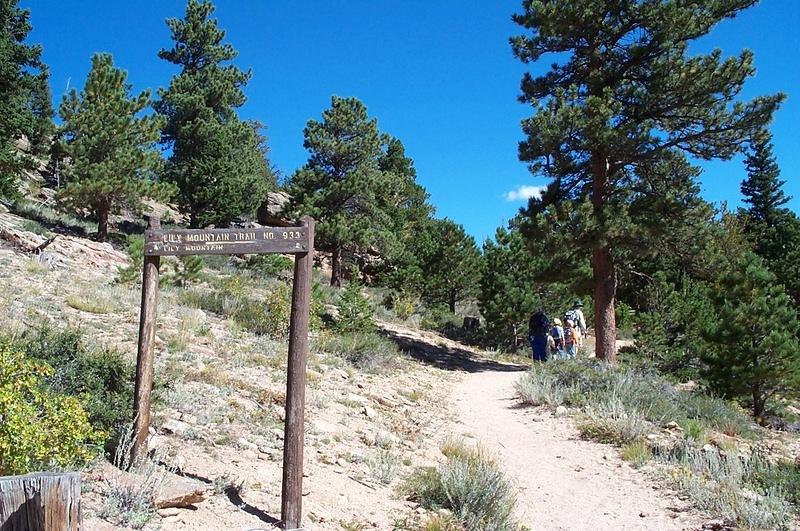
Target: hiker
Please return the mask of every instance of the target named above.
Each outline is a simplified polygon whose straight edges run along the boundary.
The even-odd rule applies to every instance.
[[[565,320],[572,320],[577,336],[577,346],[580,347],[583,345],[583,340],[587,333],[587,328],[585,318],[581,308],[584,306],[580,299],[576,299],[573,305],[573,308],[569,310],[565,313]]]
[[[542,362],[547,361],[547,338],[549,334],[549,320],[541,307],[531,317],[529,321],[529,341],[532,348],[532,352],[533,360]]]
[[[553,322],[553,325],[550,331],[550,336],[552,339],[554,344],[553,348],[555,357],[561,358],[564,354],[564,329],[562,326],[562,321],[556,317]]]
[[[567,359],[574,359],[577,355],[579,331],[575,327],[575,323],[571,320],[567,319],[565,324],[564,331],[564,357]]]

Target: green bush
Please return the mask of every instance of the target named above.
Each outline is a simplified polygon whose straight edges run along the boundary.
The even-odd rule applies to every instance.
[[[89,349],[84,344],[80,330],[70,328],[62,330],[55,329],[50,324],[44,323],[37,328],[30,330],[17,341],[18,348],[24,351],[29,358],[45,363],[54,369],[43,379],[53,392],[76,397],[85,410],[92,425],[105,433],[106,450],[112,451],[122,430],[130,420],[132,410],[134,386],[134,368],[119,351],[105,348]]]
[[[342,334],[325,334],[317,341],[317,348],[324,352],[338,356],[344,359],[353,366],[366,372],[380,372],[386,370],[394,365],[395,360],[399,353],[398,348],[394,342],[374,332],[354,332]]]
[[[367,332],[374,329],[373,316],[373,310],[369,302],[362,293],[362,285],[357,280],[352,280],[341,293],[339,304],[339,314],[336,323],[336,328],[346,333],[361,332]]]
[[[124,267],[119,267],[116,281],[119,283],[132,283],[141,280],[144,258],[144,239],[142,236],[128,235],[126,249],[129,258],[130,264]]]
[[[181,299],[184,304],[211,312],[233,320],[250,332],[275,338],[283,338],[288,336],[289,316],[291,304],[290,287],[284,283],[276,283],[270,286],[264,299],[253,298],[248,294],[252,291],[246,278],[240,275],[235,275],[218,281],[216,289],[188,290],[181,294]]]
[[[255,271],[267,277],[276,277],[282,274],[292,273],[294,262],[291,258],[279,254],[269,255],[254,255],[248,258],[244,265],[248,270]]]
[[[96,455],[98,443],[105,435],[91,426],[87,415],[76,398],[48,389],[45,380],[53,375],[53,369],[45,364],[28,358],[19,350],[13,347],[6,339],[0,342],[0,455],[0,475],[14,475],[55,468],[71,468],[83,466]]]
[[[469,531],[516,531],[521,528],[514,518],[516,499],[512,486],[504,476],[497,463],[483,451],[479,449],[467,452],[459,451],[451,453],[445,462],[437,468],[420,468],[410,477],[405,486],[405,490],[416,498],[422,506],[430,510],[445,508],[452,512],[454,517]]]

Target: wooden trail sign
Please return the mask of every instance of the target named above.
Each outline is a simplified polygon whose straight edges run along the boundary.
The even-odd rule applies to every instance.
[[[266,227],[249,229],[193,229],[161,230],[159,218],[150,218],[145,235],[145,249],[134,405],[134,427],[132,457],[133,462],[146,456],[150,418],[160,256],[223,254],[295,254],[295,259],[288,357],[281,519],[285,529],[301,529],[302,502],[304,413],[309,319],[314,241],[314,219],[305,216],[298,227]]]

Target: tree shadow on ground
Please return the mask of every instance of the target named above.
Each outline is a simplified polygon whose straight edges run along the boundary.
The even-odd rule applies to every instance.
[[[450,346],[446,344],[432,344],[424,339],[387,328],[383,328],[381,333],[394,342],[411,357],[421,362],[441,369],[453,371],[462,371],[470,373],[495,371],[493,372],[517,372],[529,370],[529,366],[516,364],[504,363],[480,357],[469,350]]]

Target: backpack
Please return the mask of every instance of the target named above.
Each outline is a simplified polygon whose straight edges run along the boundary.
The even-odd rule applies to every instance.
[[[548,319],[544,313],[538,312],[531,316],[529,323],[529,335],[533,336],[536,335],[547,335],[549,331],[549,323]]]
[[[575,328],[565,327],[564,330],[564,341],[566,346],[570,346],[576,343],[576,337]]]
[[[571,309],[566,312],[564,316],[564,322],[566,323],[567,320],[571,320],[576,328],[579,326],[578,319],[578,314],[576,310],[575,309]]]
[[[563,339],[559,333],[558,329],[554,326],[551,330],[550,335],[552,337],[556,349],[559,350],[563,348]]]

